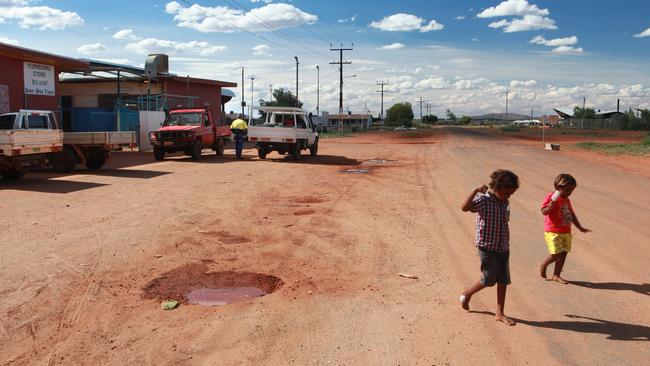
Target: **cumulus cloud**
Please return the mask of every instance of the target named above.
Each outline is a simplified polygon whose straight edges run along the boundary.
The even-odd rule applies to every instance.
[[[634,35],[634,37],[641,38],[650,36],[650,28],[647,28],[647,29],[640,33]]]
[[[356,13],[355,15],[349,18],[341,19],[338,20],[338,23],[342,23],[355,22],[357,17]]]
[[[543,16],[547,16],[551,13],[546,9],[541,9],[533,4],[529,4],[527,0],[508,0],[502,2],[495,7],[491,7],[484,10],[476,16],[482,18],[502,17],[513,16],[536,15]]]
[[[576,36],[567,37],[563,38],[559,38],[548,40],[541,36],[537,36],[530,41],[531,44],[539,44],[551,47],[570,46],[577,44],[578,40]]]
[[[430,77],[432,78],[427,78],[420,81],[415,84],[415,89],[420,90],[432,90],[449,89],[451,86],[450,82],[445,79],[441,77]]]
[[[64,11],[46,6],[29,6],[29,1],[19,0],[0,0],[0,23],[16,21],[21,28],[36,28],[40,30],[62,30],[68,27],[84,25],[84,20],[75,12]]]
[[[257,45],[252,48],[253,54],[257,56],[267,55],[270,48],[268,45],[264,44],[259,44],[261,45]]]
[[[537,81],[533,80],[522,81],[518,80],[513,80],[510,82],[510,86],[514,88],[515,87],[532,87],[537,85],[538,84]]]
[[[120,40],[138,40],[142,38],[136,36],[131,29],[122,29],[124,30],[117,31],[112,37],[112,38]]]
[[[18,45],[18,40],[15,40],[0,36],[0,42],[3,43],[15,45]]]
[[[77,50],[77,53],[84,55],[91,55],[106,50],[106,46],[101,43],[96,43],[92,44],[84,45],[80,46]]]
[[[150,38],[127,44],[125,48],[130,51],[135,53],[144,55],[152,53],[178,54],[197,54],[201,56],[208,56],[227,49],[225,46],[216,46],[206,42],[194,41],[182,43],[174,41],[157,39],[153,38]]]
[[[494,28],[503,28],[504,33],[548,29],[552,30],[557,29],[555,21],[547,17],[536,15],[526,15],[522,18],[517,18],[510,20],[503,20],[495,22],[489,24],[489,27]]]
[[[392,43],[394,44],[385,45],[377,49],[382,50],[393,50],[400,49],[405,47],[405,45],[401,43]]]
[[[373,21],[369,26],[384,31],[416,31],[424,32],[435,31],[443,29],[444,25],[438,23],[434,20],[431,20],[428,24],[424,25],[425,21],[424,19],[410,14],[399,13],[384,18],[379,21]]]
[[[497,29],[502,27],[504,33],[546,29],[557,29],[554,20],[548,17],[551,13],[546,9],[540,9],[537,5],[531,4],[526,0],[507,0],[494,7],[488,8],[476,15],[480,18],[508,17],[513,16],[510,20],[504,19],[490,23],[489,27]]]
[[[580,47],[578,48],[567,46],[561,46],[552,50],[553,52],[558,53],[566,54],[567,53],[581,53],[583,52],[583,48]]]
[[[465,90],[482,88],[490,86],[496,86],[496,83],[488,79],[481,77],[482,78],[470,79],[461,79],[455,82],[454,85],[457,89],[463,89]]]
[[[266,5],[262,7],[253,9],[247,12],[222,6],[212,7],[206,7],[195,4],[189,7],[184,7],[175,0],[166,4],[165,9],[167,13],[172,14],[179,27],[192,29],[202,32],[222,32],[231,33],[243,29],[253,32],[267,32],[275,30],[300,26],[307,24],[312,24],[318,20],[318,16],[304,12],[292,5],[283,3]]]
[[[453,19],[458,20],[463,20],[467,17],[464,15],[460,15],[458,16],[457,16]]]

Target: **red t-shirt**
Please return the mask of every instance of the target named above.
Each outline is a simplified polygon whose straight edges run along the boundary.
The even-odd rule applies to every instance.
[[[559,196],[557,200],[555,201],[553,209],[545,216],[544,229],[545,232],[562,233],[571,233],[571,228],[574,210],[569,199]],[[553,192],[551,192],[543,200],[541,207],[545,207],[550,203]]]

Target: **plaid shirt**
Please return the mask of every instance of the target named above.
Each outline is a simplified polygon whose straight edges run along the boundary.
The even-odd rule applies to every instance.
[[[501,252],[509,252],[509,227],[508,225],[510,213],[509,202],[502,203],[494,196],[489,194],[479,194],[473,199],[472,203],[473,211],[477,211],[476,232],[476,246],[490,251]]]

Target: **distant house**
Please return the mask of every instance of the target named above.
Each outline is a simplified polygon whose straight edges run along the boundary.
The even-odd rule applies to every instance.
[[[372,127],[373,120],[372,115],[368,114],[330,114],[326,116],[326,117],[330,124],[337,127],[340,122],[346,127],[349,128],[356,128],[360,130],[367,129]]]
[[[622,115],[625,114],[618,110],[606,111],[596,110],[595,117],[597,119],[607,119]],[[554,108],[553,110],[563,119],[571,119],[573,118],[573,114]]]

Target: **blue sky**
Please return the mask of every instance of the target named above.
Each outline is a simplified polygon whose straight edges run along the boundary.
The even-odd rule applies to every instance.
[[[268,98],[269,85],[295,90],[295,55],[300,59],[299,97],[311,111],[316,107],[317,64],[320,68],[320,109],[336,113],[338,106],[338,69],[328,63],[338,59],[338,54],[330,51],[330,43],[355,48],[343,56],[353,64],[344,66],[345,81],[344,88],[344,108],[357,113],[367,109],[378,115],[380,100],[377,81],[386,81],[385,107],[405,100],[415,105],[421,96],[435,114],[442,116],[448,107],[458,115],[503,112],[505,108],[505,92],[509,91],[509,111],[529,114],[532,107],[536,115],[553,112],[552,107],[570,109],[587,97],[587,106],[603,110],[614,109],[620,97],[622,108],[637,107],[650,108],[650,72],[647,61],[650,54],[650,3],[643,1],[548,1],[522,0],[492,1],[366,1],[314,0],[268,1],[259,0],[151,1],[0,0],[0,41],[68,56],[98,59],[141,66],[148,53],[169,53],[171,71],[177,74],[240,82],[242,65],[246,68],[246,99],[250,104],[251,76],[255,76],[254,99]],[[237,102],[231,103],[227,109],[238,110]]]

